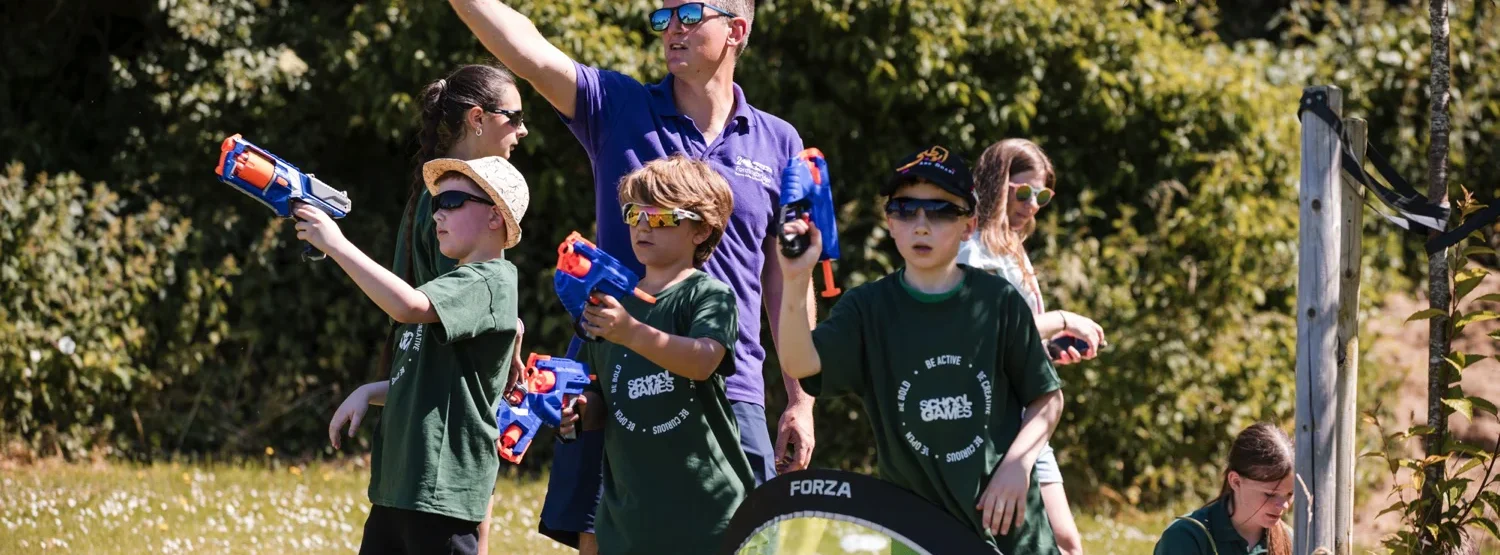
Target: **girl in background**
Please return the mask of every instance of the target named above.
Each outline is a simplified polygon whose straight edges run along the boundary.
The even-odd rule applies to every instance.
[[[1035,143],[1024,139],[1006,139],[987,147],[975,165],[974,184],[977,197],[977,232],[961,245],[958,263],[1005,277],[1025,298],[1032,311],[1041,337],[1053,343],[1066,336],[1083,340],[1089,345],[1081,353],[1073,346],[1048,350],[1057,353],[1052,363],[1063,365],[1094,358],[1099,347],[1105,344],[1102,328],[1089,318],[1063,310],[1046,311],[1036,276],[1023,244],[1036,227],[1035,216],[1054,196],[1055,173],[1049,159]],[[1045,446],[1034,467],[1034,477],[1039,483],[1046,511],[1060,551],[1069,555],[1083,554],[1081,537],[1070,511],[1055,453],[1049,444]]]
[[[1283,431],[1268,423],[1256,423],[1243,431],[1234,439],[1219,496],[1198,510],[1177,519],[1164,531],[1154,551],[1155,555],[1215,555],[1244,554],[1289,555],[1292,549],[1291,532],[1281,519],[1292,503],[1294,482],[1294,459],[1291,441]]]

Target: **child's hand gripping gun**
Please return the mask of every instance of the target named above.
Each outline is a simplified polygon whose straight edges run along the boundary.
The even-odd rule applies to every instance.
[[[781,175],[780,198],[781,205],[779,219],[782,224],[798,219],[810,220],[822,234],[822,251],[818,257],[822,262],[825,287],[822,297],[836,296],[841,292],[834,283],[831,261],[838,258],[840,251],[830,184],[830,177],[825,157],[818,148],[807,148],[788,162]],[[806,234],[783,234],[780,239],[783,254],[789,258],[796,258],[802,255],[810,245],[810,237]]]
[[[497,411],[497,423],[501,433],[498,449],[502,458],[513,463],[519,463],[542,425],[557,427],[561,424],[561,412],[565,406],[571,406],[591,381],[586,366],[573,360],[531,353],[529,357],[523,375],[518,377],[512,389],[504,395]]]
[[[352,204],[346,193],[335,189],[267,151],[242,139],[238,133],[225,139],[221,144],[221,152],[215,172],[221,181],[231,185],[269,207],[278,217],[291,218],[297,202],[309,204],[327,213],[334,219],[344,218],[352,209]],[[303,259],[323,259],[325,254],[311,255],[314,250],[309,244],[303,252]]]
[[[575,333],[581,338],[591,341],[601,341],[582,328],[582,318],[586,304],[598,304],[591,296],[597,291],[619,298],[633,295],[642,300],[654,304],[657,299],[636,287],[640,279],[621,263],[598,248],[575,231],[570,234],[558,248],[559,256],[554,277],[554,285],[559,298],[566,309],[573,316]]]

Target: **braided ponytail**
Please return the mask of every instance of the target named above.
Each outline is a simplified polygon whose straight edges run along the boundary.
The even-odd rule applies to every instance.
[[[437,157],[439,150],[447,150],[440,147],[440,130],[444,128],[444,98],[449,83],[445,78],[436,80],[425,87],[421,94],[418,140],[419,148],[415,158],[418,166],[415,173],[416,181],[420,182],[422,164]]]

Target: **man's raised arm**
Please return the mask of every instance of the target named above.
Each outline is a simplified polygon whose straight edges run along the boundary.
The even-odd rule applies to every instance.
[[[461,19],[499,61],[519,77],[529,82],[564,117],[572,119],[574,115],[577,90],[577,78],[573,61],[564,53],[546,40],[528,18],[498,0],[449,0]]]

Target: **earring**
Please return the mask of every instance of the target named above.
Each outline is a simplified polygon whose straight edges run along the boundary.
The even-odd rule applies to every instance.
[[[476,130],[476,136],[482,136],[482,127],[477,127]]]

